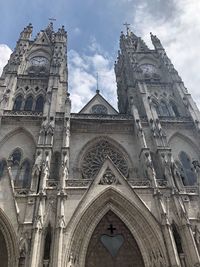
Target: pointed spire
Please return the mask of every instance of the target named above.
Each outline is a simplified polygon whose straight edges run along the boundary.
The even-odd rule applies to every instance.
[[[31,36],[33,28],[31,23],[29,23],[29,25],[23,29],[23,30],[20,34],[20,39],[22,39],[29,40]]]
[[[157,36],[152,34],[152,32],[150,32],[151,39],[153,46],[154,44],[155,49],[163,49],[163,47],[160,41]]]

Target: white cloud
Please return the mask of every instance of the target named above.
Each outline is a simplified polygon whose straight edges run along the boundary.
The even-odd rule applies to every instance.
[[[80,55],[76,51],[72,50],[69,51],[69,91],[71,95],[72,103],[72,111],[77,112],[95,95],[95,91],[97,88],[97,71],[98,73],[98,87],[100,91],[109,102],[115,106],[116,106],[116,89],[114,72],[112,59],[108,58],[103,52],[98,52],[102,50],[98,44],[93,42],[91,51],[92,51],[92,55],[88,55],[84,54]],[[94,49],[96,46],[96,50]]]
[[[12,53],[12,50],[5,44],[0,44],[0,76],[2,72],[4,66],[6,65],[11,53]]]
[[[174,3],[174,10],[176,10],[176,14],[173,19],[167,20],[164,18],[155,19],[154,15],[149,13],[146,5],[140,5],[136,13],[134,20],[134,24],[142,34],[142,36],[149,45],[150,40],[149,33],[151,31],[158,36],[162,43],[169,57],[185,83],[186,86],[198,105],[200,107],[200,91],[199,93],[200,77],[199,73],[200,65],[199,49],[200,37],[200,2],[195,0],[175,0]]]

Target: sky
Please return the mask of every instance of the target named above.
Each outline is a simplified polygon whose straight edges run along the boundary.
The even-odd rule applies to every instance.
[[[22,0],[0,0],[0,74],[7,61],[23,28],[31,22],[34,28],[33,37],[41,30],[47,27],[50,18],[55,18],[54,26],[55,30],[64,25],[68,33],[68,48],[69,90],[72,101],[72,111],[77,112],[94,96],[97,85],[96,73],[98,72],[98,85],[101,93],[116,109],[117,105],[117,92],[114,71],[113,69],[119,47],[119,42],[120,32],[125,30],[124,23],[128,22],[132,31],[138,36],[143,38],[149,48],[153,48],[150,39],[150,32],[157,35],[161,41],[169,57],[182,78],[188,90],[192,95],[196,103],[200,108],[200,77],[199,73],[200,67],[199,47],[200,41],[200,0],[56,0],[36,0],[32,1]]]

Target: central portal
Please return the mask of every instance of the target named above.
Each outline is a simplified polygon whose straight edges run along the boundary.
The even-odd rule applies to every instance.
[[[131,233],[124,223],[110,210],[101,220],[94,231],[90,240],[86,257],[86,267],[144,267],[144,263],[140,251],[136,242]]]

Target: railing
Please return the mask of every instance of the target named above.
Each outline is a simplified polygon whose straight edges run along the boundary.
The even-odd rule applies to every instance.
[[[184,190],[185,188],[185,193],[190,194],[198,194],[198,187],[196,186],[185,186]]]
[[[29,189],[25,188],[15,188],[15,194],[19,196],[24,196],[28,195],[29,191]]]
[[[137,187],[151,187],[151,181],[147,180],[128,180],[128,182],[132,185],[130,186]]]
[[[78,179],[76,180],[66,180],[66,187],[88,187],[89,185],[92,181],[91,179],[84,179],[80,180],[82,179],[78,180]]]
[[[3,115],[6,116],[27,116],[36,117],[40,117],[44,114],[42,112],[30,111],[20,111],[8,110],[4,110],[4,111]]]
[[[180,117],[168,116],[159,116],[160,121],[167,121],[174,122],[172,121],[177,122],[192,122],[192,121],[191,117],[185,116]]]
[[[73,113],[71,114],[71,118],[76,119],[95,119],[99,120],[97,119],[113,120],[133,120],[133,117],[131,115],[121,114],[114,115],[108,114],[83,114],[77,113],[79,114]]]
[[[50,179],[46,181],[46,185],[47,189],[57,189],[58,188],[60,183],[58,183],[60,182],[56,180],[52,180]]]

